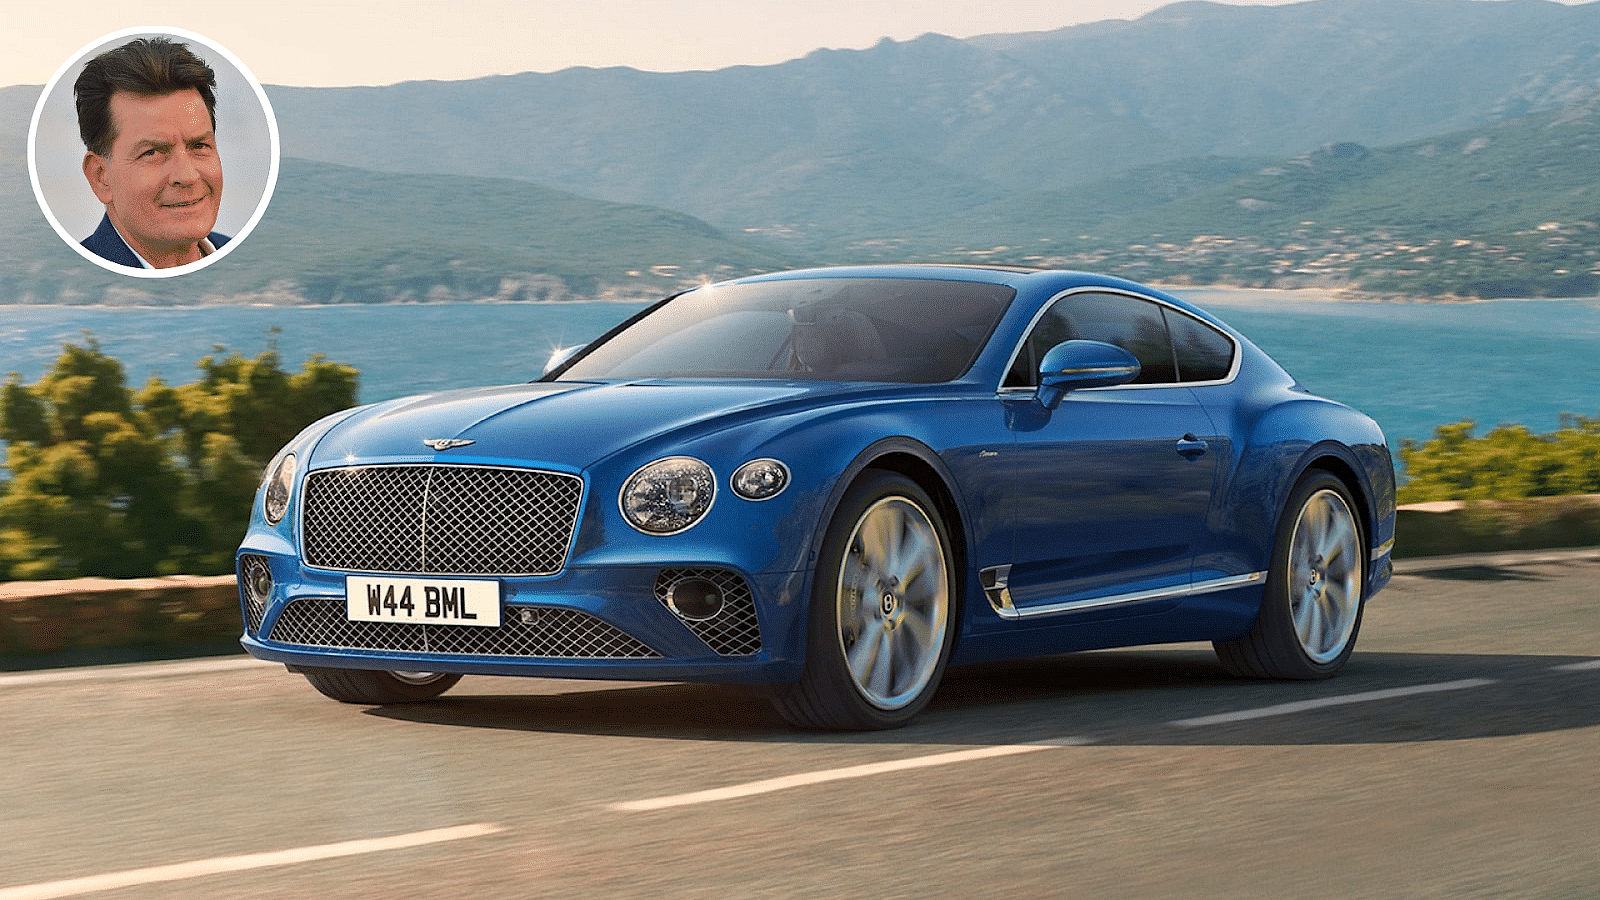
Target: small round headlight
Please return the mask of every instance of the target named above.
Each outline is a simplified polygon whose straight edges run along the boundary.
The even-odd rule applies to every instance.
[[[715,493],[715,477],[710,467],[700,460],[687,457],[672,457],[655,461],[642,467],[627,480],[619,497],[619,505],[624,518],[636,529],[652,535],[670,535],[689,529],[710,509]]]
[[[269,474],[264,486],[263,511],[269,524],[276,525],[284,518],[288,508],[297,466],[296,456],[291,453],[283,456]]]
[[[778,495],[786,488],[790,480],[789,470],[780,460],[765,458],[750,461],[741,466],[732,474],[731,485],[735,493],[748,500],[757,501],[769,499]]]

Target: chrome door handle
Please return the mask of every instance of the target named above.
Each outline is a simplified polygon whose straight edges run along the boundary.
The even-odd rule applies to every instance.
[[[1188,459],[1194,459],[1204,454],[1209,449],[1209,445],[1206,441],[1198,439],[1194,434],[1187,434],[1177,442],[1176,447],[1178,453]]]

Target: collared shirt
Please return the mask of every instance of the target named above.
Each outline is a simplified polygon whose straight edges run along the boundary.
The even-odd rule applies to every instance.
[[[135,253],[111,221],[109,214],[103,214],[99,224],[92,234],[80,242],[81,247],[89,253],[118,266],[133,269],[148,269],[154,271],[148,262]],[[205,240],[197,243],[204,256],[215,255],[231,242],[231,238],[227,235],[214,231],[208,234]]]
[[[116,232],[118,237],[138,261],[143,269],[156,269],[144,257],[135,250],[131,246],[121,234],[118,228]],[[199,247],[203,258],[212,254],[216,249],[208,237],[199,240]]]

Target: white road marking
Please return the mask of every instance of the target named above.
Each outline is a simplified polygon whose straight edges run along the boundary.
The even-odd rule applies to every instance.
[[[1045,741],[961,750],[897,760],[795,774],[705,790],[608,804],[609,810],[628,812],[650,811],[724,801],[835,781],[1021,754],[1047,749],[1092,744],[1092,739],[1064,737]],[[1168,725],[1190,727],[1229,723],[1291,714],[1337,706],[1488,686],[1498,683],[1496,679],[1474,678],[1454,681],[1364,692],[1171,721]],[[1576,664],[1588,668],[1588,663]]]
[[[1030,753],[1040,750],[1094,743],[1091,739],[1064,737],[1034,742],[983,747],[790,775],[699,791],[608,804],[609,810],[635,812],[705,804],[837,781]],[[34,886],[0,889],[0,900],[59,897],[148,881],[122,881],[61,892],[60,886],[222,865],[196,874],[282,864],[389,849],[382,843],[416,837],[403,835],[394,838],[207,861]],[[1287,715],[1345,705],[1481,687],[1498,683],[1496,679],[1475,678],[1341,695],[1170,721],[1169,726],[1199,727]],[[215,672],[271,665],[252,658],[230,658],[166,663],[60,670],[0,676],[0,686]],[[456,839],[501,830],[494,826],[463,826],[489,830],[470,834],[449,834],[460,829],[418,833],[422,835],[448,834],[419,843]],[[1600,659],[1553,667],[1558,671],[1587,671],[1600,669]],[[156,881],[195,876],[184,874],[147,879]],[[58,891],[42,893],[18,893],[41,890]],[[394,846],[414,846],[405,842]]]
[[[1385,700],[1417,695],[1481,687],[1497,683],[1494,679],[1473,678],[1454,681],[1378,690],[1288,703],[1178,720],[1168,723],[1176,726],[1193,727],[1230,723],[1290,714],[1336,706]]]
[[[221,658],[196,659],[170,662],[157,662],[40,670],[18,673],[0,674],[0,687],[87,681],[123,680],[174,675],[198,674],[281,665],[247,657],[230,656]]]
[[[203,876],[294,864],[420,846],[493,834],[504,830],[498,825],[481,823],[391,836],[285,850],[203,860],[30,885],[0,888],[0,900],[47,900],[127,887],[189,879]]]
[[[1015,755],[1089,743],[1084,739],[1063,738],[1029,743],[993,746],[795,774],[718,788],[633,801],[611,803],[608,808],[617,811],[649,811],[729,800],[829,782]]]

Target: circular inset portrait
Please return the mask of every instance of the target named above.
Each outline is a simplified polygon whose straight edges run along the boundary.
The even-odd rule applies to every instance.
[[[163,26],[122,30],[95,41],[66,62],[46,86],[35,108],[29,135],[29,168],[35,194],[46,218],[64,241],[87,259],[111,271],[138,277],[167,277],[194,271],[216,262],[240,244],[261,218],[274,188],[279,166],[279,136],[270,103],[259,82],[234,55],[197,34]]]

